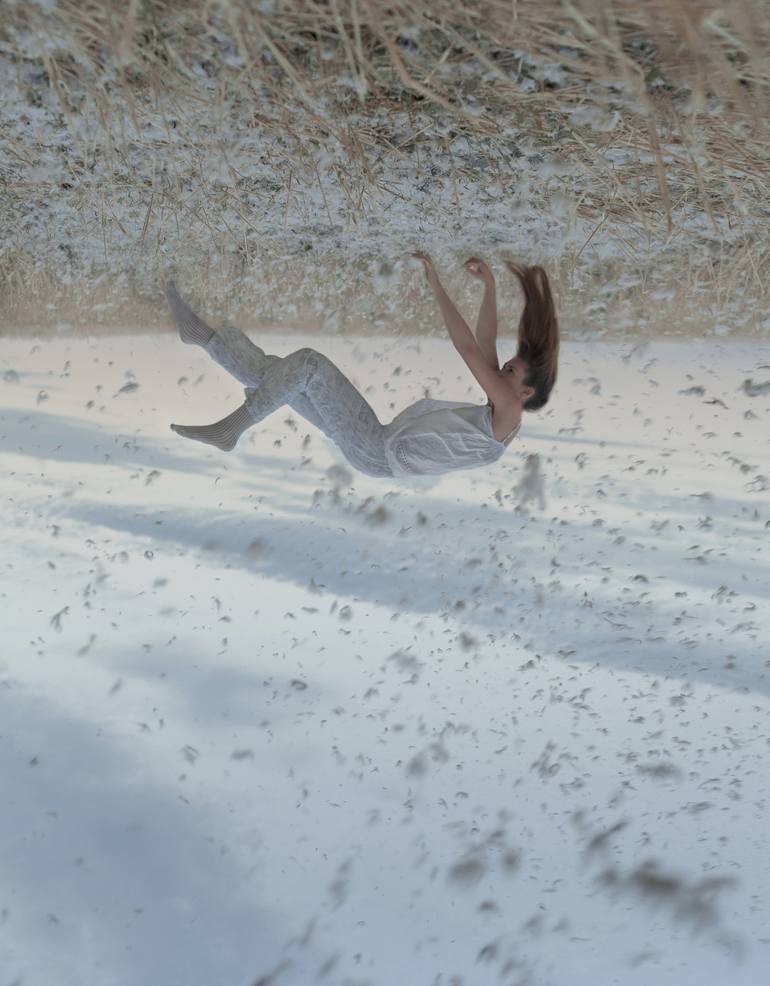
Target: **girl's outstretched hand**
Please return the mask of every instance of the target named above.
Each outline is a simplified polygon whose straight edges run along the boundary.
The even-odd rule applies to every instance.
[[[473,276],[481,280],[486,284],[494,281],[494,277],[491,270],[484,261],[476,257],[472,257],[465,261],[464,268]]]
[[[432,286],[438,284],[438,276],[433,265],[431,258],[424,252],[419,251],[411,254],[412,258],[419,260],[422,264],[424,268],[427,282]]]

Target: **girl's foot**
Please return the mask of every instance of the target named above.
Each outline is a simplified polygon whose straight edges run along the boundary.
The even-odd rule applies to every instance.
[[[247,405],[243,404],[235,411],[220,421],[209,425],[199,426],[170,424],[171,429],[181,436],[215,446],[223,451],[229,451],[234,448],[242,433],[255,423],[248,410]]]
[[[186,343],[205,346],[213,336],[214,332],[183,300],[179,295],[172,281],[165,288],[165,296],[175,322],[179,331],[180,338]]]

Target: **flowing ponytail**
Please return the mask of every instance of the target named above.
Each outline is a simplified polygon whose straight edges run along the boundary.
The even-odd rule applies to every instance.
[[[523,290],[525,303],[519,322],[517,356],[524,360],[529,368],[523,383],[534,388],[535,392],[523,406],[523,410],[534,411],[541,409],[547,402],[557,377],[559,347],[560,342],[558,321],[547,275],[542,266],[525,266],[505,260],[507,268],[516,276]]]

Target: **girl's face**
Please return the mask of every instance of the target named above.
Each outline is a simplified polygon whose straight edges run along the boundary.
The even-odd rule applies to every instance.
[[[500,373],[509,384],[516,395],[522,402],[526,400],[527,396],[534,392],[532,388],[524,386],[524,378],[527,368],[525,361],[521,357],[515,356],[505,363],[500,369]]]

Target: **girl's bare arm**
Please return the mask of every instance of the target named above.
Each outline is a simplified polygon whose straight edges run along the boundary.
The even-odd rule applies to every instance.
[[[467,324],[449,297],[441,284],[429,257],[423,253],[417,253],[412,255],[421,261],[425,269],[428,283],[431,288],[438,303],[448,331],[456,349],[461,353],[478,350],[478,346],[475,337]]]
[[[435,285],[432,285],[432,289],[438,303],[449,334],[457,350],[462,353],[471,350],[475,350],[479,347],[471,330],[449,297],[441,284],[437,280]]]
[[[512,393],[510,387],[495,367],[491,366],[466,323],[446,294],[439,281],[429,257],[423,253],[412,254],[423,263],[428,281],[440,306],[447,328],[456,348],[487,395],[494,408],[499,411],[512,403]]]
[[[473,257],[466,261],[464,265],[467,270],[484,284],[484,293],[477,320],[476,339],[480,349],[489,363],[496,370],[500,370],[496,345],[497,331],[497,318],[496,287],[493,273],[483,260]]]

